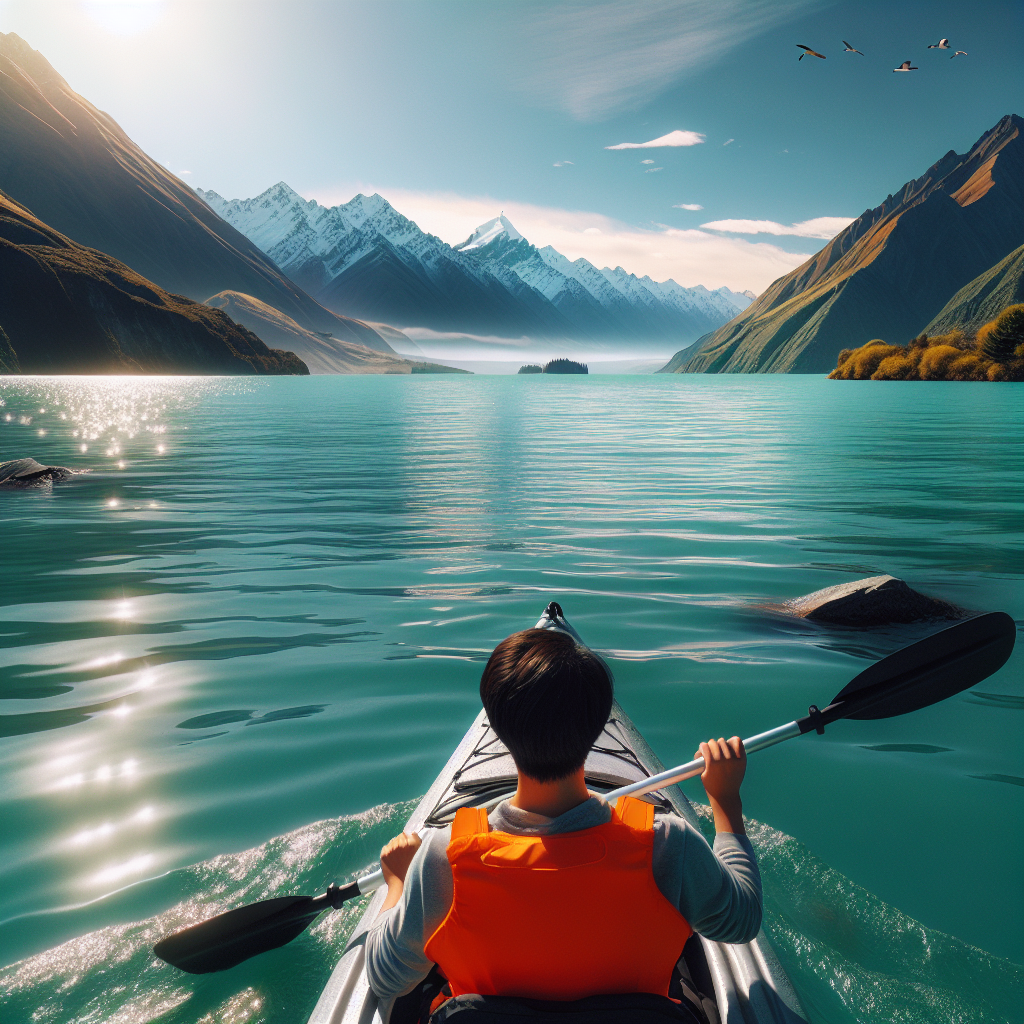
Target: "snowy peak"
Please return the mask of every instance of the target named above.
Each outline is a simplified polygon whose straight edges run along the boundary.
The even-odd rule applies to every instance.
[[[502,212],[498,217],[481,225],[461,244],[454,246],[455,249],[464,253],[481,249],[498,240],[517,241],[523,238]]]
[[[698,338],[735,317],[751,300],[726,288],[683,287],[672,280],[660,282],[630,274],[621,267],[599,269],[582,257],[571,261],[549,245],[539,249],[530,244],[503,214],[479,226],[461,245],[453,246],[423,231],[379,195],[357,195],[347,203],[328,207],[303,198],[282,181],[252,199],[226,199],[212,191],[196,190],[213,210],[248,237],[300,286],[331,309],[369,321],[487,335],[573,338],[580,340],[658,344],[666,338],[673,344]]]

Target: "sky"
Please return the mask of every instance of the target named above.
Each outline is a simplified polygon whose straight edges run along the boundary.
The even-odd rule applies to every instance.
[[[74,89],[111,115],[144,150],[188,183],[232,198],[250,198],[282,179],[304,196],[331,205],[377,191],[423,228],[453,244],[502,211],[533,244],[661,280],[759,292],[817,250],[850,220],[881,202],[951,149],[963,154],[1006,113],[1022,113],[1024,4],[1002,0],[830,3],[813,0],[514,0],[0,0],[0,31],[17,33],[42,53]],[[801,43],[825,55],[798,60]],[[907,58],[920,70],[893,74]],[[926,49],[946,36],[952,49]],[[843,52],[846,39],[863,54]]]

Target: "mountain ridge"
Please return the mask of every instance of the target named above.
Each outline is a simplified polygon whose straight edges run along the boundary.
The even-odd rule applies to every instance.
[[[224,291],[206,300],[203,305],[221,310],[236,323],[252,331],[265,341],[293,353],[304,362],[311,374],[369,374],[460,373],[468,372],[438,364],[382,352],[324,334],[307,331],[291,318],[256,298],[238,292]]]
[[[74,91],[48,61],[15,33],[0,33],[0,180],[0,188],[53,229],[87,247],[103,251],[170,293],[184,295],[198,302],[229,287],[257,296],[311,330],[326,332],[385,352],[391,347],[370,327],[325,309],[293,283],[257,246],[216,214],[187,185],[148,156],[109,116]]]
[[[109,255],[81,245],[45,224],[24,206],[0,191],[0,350],[0,373],[308,374],[308,368],[293,352],[270,349],[261,339],[223,313],[181,296],[170,294]]]
[[[1022,245],[960,289],[925,327],[925,332],[930,335],[942,335],[954,330],[971,331],[995,319],[1006,307],[1024,302],[1024,245]]]
[[[599,270],[583,258],[572,263],[550,246],[539,249],[526,240],[503,214],[480,227],[455,247],[423,231],[380,196],[358,195],[347,203],[328,208],[302,197],[282,181],[252,199],[226,199],[211,190],[196,193],[324,304],[367,320],[383,320],[401,326],[507,337],[564,338],[601,343],[694,338],[715,328],[748,304],[748,296],[725,289],[685,288],[669,280],[661,284],[626,273],[622,268]]]
[[[918,333],[958,289],[999,261],[1024,241],[1024,119],[1007,114],[962,157],[950,150],[922,175],[858,218],[805,263],[772,284],[749,308],[688,350],[679,351],[661,372],[830,372],[841,349],[858,346],[877,336],[900,342]]]

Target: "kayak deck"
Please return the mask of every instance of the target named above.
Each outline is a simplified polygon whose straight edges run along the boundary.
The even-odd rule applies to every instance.
[[[695,986],[717,1006],[719,1020],[709,1024],[799,1024],[806,1019],[797,997],[762,931],[749,944],[724,944],[696,936],[687,945],[684,958]],[[513,760],[481,711],[445,766],[411,816],[404,830],[410,832],[450,825],[458,808],[467,806],[492,808],[515,792],[517,775]],[[364,968],[363,942],[378,913],[387,889],[381,888],[373,895],[309,1019],[309,1024],[383,1024],[375,994],[371,992]],[[600,794],[663,772],[665,768],[616,701],[606,725],[585,762],[587,788]],[[680,816],[699,830],[699,820],[680,787],[673,785],[641,797],[657,807]]]

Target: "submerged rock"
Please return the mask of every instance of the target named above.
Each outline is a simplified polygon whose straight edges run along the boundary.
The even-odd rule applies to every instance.
[[[816,621],[839,625],[864,626],[878,626],[894,623],[908,623],[931,618],[955,620],[965,618],[969,612],[943,600],[929,597],[914,590],[903,580],[887,575],[880,575],[826,588],[784,603],[779,609],[783,612]]]
[[[63,467],[45,466],[30,458],[23,458],[0,463],[0,487],[30,487],[44,485],[55,480],[65,480],[75,475],[74,471]]]

